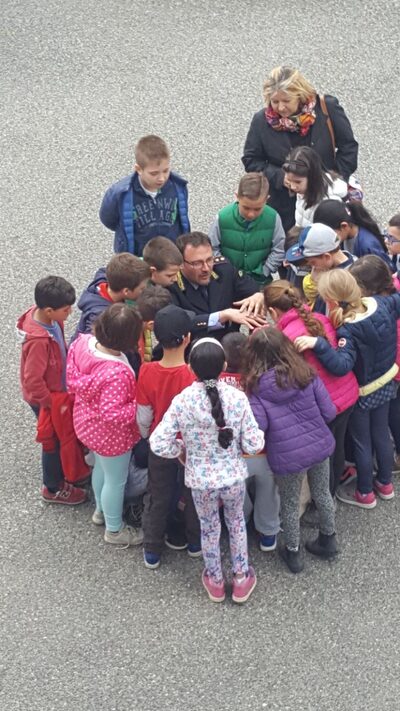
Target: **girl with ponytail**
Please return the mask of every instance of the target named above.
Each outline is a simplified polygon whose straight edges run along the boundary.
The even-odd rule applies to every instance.
[[[344,503],[372,510],[376,505],[376,493],[382,500],[390,500],[395,496],[392,482],[393,448],[390,438],[388,424],[390,403],[395,394],[394,379],[400,369],[396,363],[397,349],[397,321],[400,316],[400,294],[363,296],[360,286],[371,281],[370,265],[364,260],[360,267],[354,268],[354,275],[347,270],[335,269],[321,275],[318,284],[319,292],[328,306],[331,320],[337,330],[338,344],[337,350],[321,337],[301,336],[295,340],[295,347],[301,352],[311,349],[326,368],[335,375],[342,375],[354,370],[359,386],[359,399],[349,419],[349,432],[352,438],[354,455],[357,472],[357,487],[354,493],[350,487],[342,486],[336,492],[336,497]],[[378,470],[376,478],[373,477],[375,452]]]
[[[336,231],[345,248],[358,257],[370,254],[378,256],[386,262],[391,269],[393,268],[392,261],[387,248],[384,237],[377,223],[361,202],[357,201],[351,201],[346,203],[331,199],[323,201],[315,211],[313,221],[327,225]]]
[[[317,313],[311,313],[310,309],[302,300],[300,292],[288,282],[283,280],[276,280],[264,289],[264,296],[265,308],[274,322],[277,328],[281,331],[292,341],[301,336],[309,336],[325,338],[335,349],[337,345],[336,331],[327,316]],[[330,458],[330,492],[334,495],[345,469],[345,460],[344,441],[348,422],[352,409],[358,399],[358,384],[354,374],[350,372],[342,376],[335,376],[327,370],[311,350],[303,352],[305,359],[315,370],[324,384],[336,408],[336,416],[329,426],[335,438],[336,444],[335,450]]]
[[[234,602],[243,603],[249,598],[256,584],[256,574],[248,562],[247,537],[243,508],[245,492],[245,480],[248,474],[242,453],[254,455],[264,448],[264,436],[258,427],[250,408],[246,394],[218,379],[226,366],[224,350],[218,340],[206,337],[193,343],[190,355],[190,366],[198,380],[175,397],[163,419],[150,436],[150,447],[157,456],[168,458],[178,458],[185,463],[185,484],[192,489],[193,499],[200,522],[202,549],[205,566],[201,580],[212,602],[222,602],[225,598],[225,585],[221,566],[220,539],[221,527],[219,513],[220,503],[224,505],[224,515],[229,534],[230,546],[234,577],[232,598]],[[176,439],[179,432],[182,439]]]

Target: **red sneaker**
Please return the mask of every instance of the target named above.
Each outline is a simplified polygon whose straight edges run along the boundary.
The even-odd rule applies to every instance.
[[[390,500],[394,498],[394,488],[392,483],[384,484],[379,481],[380,480],[375,479],[374,484],[374,489],[377,494],[381,499],[386,500]]]
[[[235,575],[233,582],[232,600],[235,602],[240,604],[245,602],[248,600],[256,585],[257,581],[256,575],[254,569],[250,566],[248,570],[247,576],[239,582],[237,580]]]
[[[217,583],[211,579],[205,569],[202,574],[202,581],[203,585],[206,590],[211,601],[218,603],[225,601],[225,587],[224,582]]]
[[[62,487],[55,493],[50,492],[46,486],[42,486],[41,493],[43,500],[49,503],[53,503],[65,505],[76,505],[84,503],[87,499],[87,492],[84,490],[74,486],[64,480]]]

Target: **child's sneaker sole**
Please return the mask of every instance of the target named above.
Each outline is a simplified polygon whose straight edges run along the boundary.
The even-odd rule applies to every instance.
[[[385,493],[380,490],[378,486],[375,486],[374,489],[375,494],[381,499],[386,501],[391,500],[395,497],[395,494],[393,488],[389,493]]]
[[[356,493],[354,490],[346,491],[346,489],[350,487],[346,486],[338,488],[336,492],[336,498],[343,503],[365,509],[371,509],[375,508],[377,503],[375,498],[369,502],[364,502],[356,497]]]
[[[105,524],[104,514],[102,512],[98,511],[94,511],[94,512],[91,518],[93,524],[97,526],[101,526]]]
[[[160,559],[157,560],[152,563],[146,560],[146,557],[144,552],[143,558],[145,567],[148,569],[153,570],[159,568],[160,564]]]
[[[209,588],[207,584],[207,577],[203,571],[202,578],[202,582],[203,586],[207,593],[210,600],[215,603],[222,603],[225,599],[225,590],[223,587],[223,592],[221,595],[215,596],[212,593]]]
[[[275,540],[273,544],[268,546],[264,544],[263,544],[261,540],[259,542],[259,549],[263,552],[271,552],[277,549],[277,536],[275,536]]]
[[[199,550],[191,550],[189,546],[187,549],[188,556],[193,559],[201,558],[202,556],[202,551],[201,547]]]
[[[244,603],[249,599],[255,588],[257,583],[257,578],[253,568],[249,567],[249,575],[251,575],[252,581],[251,587],[247,591],[247,593],[243,596],[237,596],[233,590],[232,597],[232,601],[236,603],[236,604],[240,604]]]

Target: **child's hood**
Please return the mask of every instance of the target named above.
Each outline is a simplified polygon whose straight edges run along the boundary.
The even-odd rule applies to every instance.
[[[23,314],[19,318],[16,324],[16,334],[18,342],[22,345],[34,339],[49,339],[52,337],[46,329],[41,326],[38,322],[34,320],[33,315],[37,308],[36,306],[32,306]]]
[[[91,352],[89,346],[89,342],[92,337],[90,334],[82,334],[74,341],[69,350],[68,356],[67,373],[67,382],[68,390],[80,396],[83,400],[90,401],[96,399],[103,386],[106,379],[112,374],[113,368],[110,368],[110,361],[97,358]],[[118,368],[120,364],[114,363],[115,367]]]
[[[260,377],[258,384],[258,388],[255,394],[261,399],[275,403],[284,403],[288,402],[298,395],[299,389],[295,387],[291,386],[287,388],[280,388],[276,381],[275,369],[271,369]]]
[[[103,267],[97,271],[93,280],[83,292],[80,297],[78,303],[78,308],[82,311],[86,311],[87,309],[92,307],[93,303],[99,300],[103,303],[105,298],[98,292],[98,287],[103,283],[107,282],[106,273],[106,269]]]

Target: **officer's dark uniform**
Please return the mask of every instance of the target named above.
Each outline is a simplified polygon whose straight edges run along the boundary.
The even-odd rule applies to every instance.
[[[191,330],[192,336],[197,338],[209,335],[218,339],[223,337],[227,332],[239,329],[239,324],[227,322],[223,328],[208,330],[208,320],[211,313],[221,311],[232,307],[233,303],[253,295],[261,290],[259,284],[242,272],[238,271],[228,260],[221,256],[216,256],[210,281],[207,286],[200,286],[196,289],[182,274],[178,274],[178,282],[168,287],[172,295],[173,303],[186,310],[194,312]]]

